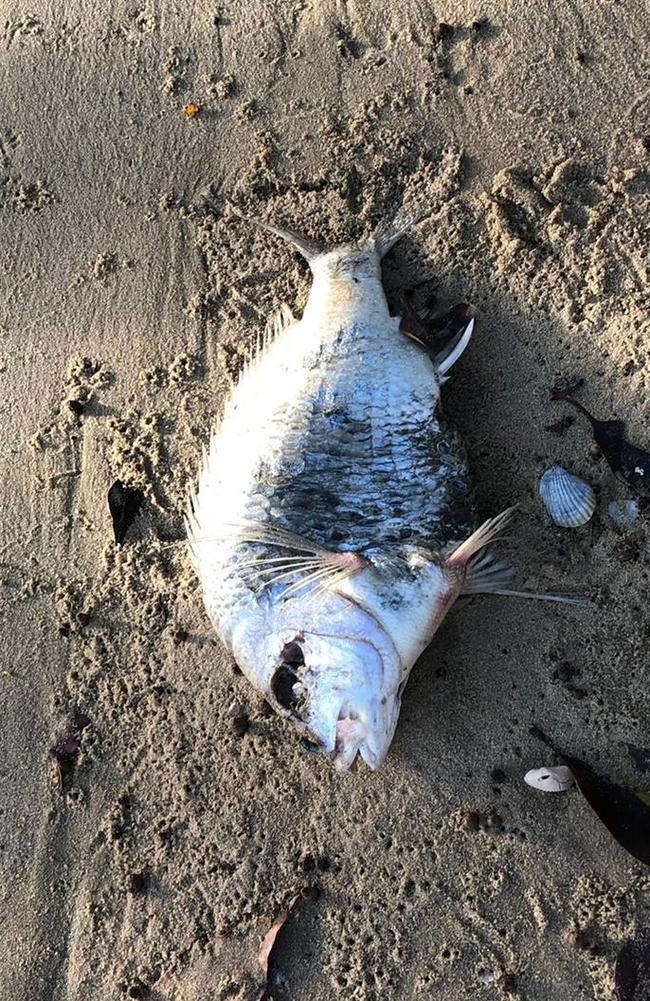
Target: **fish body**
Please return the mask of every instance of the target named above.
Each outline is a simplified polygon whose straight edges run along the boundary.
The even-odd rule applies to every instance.
[[[397,723],[402,693],[411,669],[461,590],[496,590],[510,572],[479,553],[503,523],[498,518],[476,532],[467,464],[459,436],[440,411],[440,389],[444,374],[469,341],[474,321],[466,321],[435,357],[400,328],[401,319],[390,315],[381,282],[380,257],[402,232],[396,226],[361,245],[322,250],[296,234],[288,234],[309,260],[314,279],[302,318],[296,321],[286,309],[279,313],[233,389],[207,451],[188,515],[190,553],[201,582],[208,616],[246,676],[280,714],[290,718],[313,745],[347,769],[359,754],[374,769],[384,760]]]

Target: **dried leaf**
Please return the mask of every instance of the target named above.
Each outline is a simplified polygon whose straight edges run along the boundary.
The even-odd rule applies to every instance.
[[[621,949],[616,960],[615,971],[615,985],[618,1001],[650,1001],[650,932],[646,930],[641,932],[633,939],[626,942]]]
[[[301,896],[297,895],[290,902],[287,908],[283,910],[273,923],[261,941],[258,953],[258,961],[266,982],[256,1001],[266,1001],[272,986],[270,982],[270,968],[272,956],[278,935],[298,903]]]
[[[570,769],[582,794],[603,823],[621,846],[638,860],[650,865],[650,807],[639,794],[597,774],[590,765],[559,750],[539,728],[533,727],[531,732],[553,750]]]
[[[127,531],[139,511],[144,500],[144,495],[139,489],[126,486],[118,479],[113,483],[108,492],[108,504],[112,519],[115,541],[119,546],[123,541]]]

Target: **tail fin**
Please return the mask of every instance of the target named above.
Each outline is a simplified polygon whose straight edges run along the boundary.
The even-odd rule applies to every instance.
[[[375,245],[374,247],[380,259],[385,256],[395,243],[420,220],[422,214],[418,212],[410,215],[399,214],[389,223],[382,223],[377,226],[373,234],[368,242]]]
[[[241,217],[246,221],[258,226],[284,239],[293,245],[306,260],[310,265],[319,256],[325,252],[325,247],[319,242],[292,229],[280,227],[256,217]]]
[[[372,247],[381,259],[401,237],[419,221],[421,214],[399,215],[388,224],[383,223],[377,226],[371,237],[365,242],[365,246]],[[281,227],[256,217],[241,216],[244,221],[249,222],[282,238],[293,245],[310,264],[318,257],[325,253],[327,249],[322,243],[289,228]]]

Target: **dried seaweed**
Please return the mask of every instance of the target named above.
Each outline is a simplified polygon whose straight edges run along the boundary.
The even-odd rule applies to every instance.
[[[625,436],[626,422],[617,419],[602,421],[595,418],[578,402],[569,395],[567,391],[555,390],[552,394],[552,399],[566,402],[573,406],[590,421],[594,439],[615,475],[622,480],[637,494],[650,497],[650,453],[629,442]]]

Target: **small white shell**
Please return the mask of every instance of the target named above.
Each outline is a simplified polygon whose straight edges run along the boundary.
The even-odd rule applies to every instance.
[[[616,500],[611,502],[608,506],[608,512],[613,521],[621,528],[628,528],[636,521],[639,515],[639,505],[637,501],[633,499],[631,500]]]
[[[563,527],[578,527],[589,521],[596,507],[596,496],[591,486],[562,467],[554,466],[544,472],[539,481],[539,496],[554,523]]]
[[[571,770],[566,766],[561,765],[553,768],[539,768],[528,771],[524,777],[524,781],[530,786],[541,791],[557,793],[565,791],[574,784],[574,780]]]

